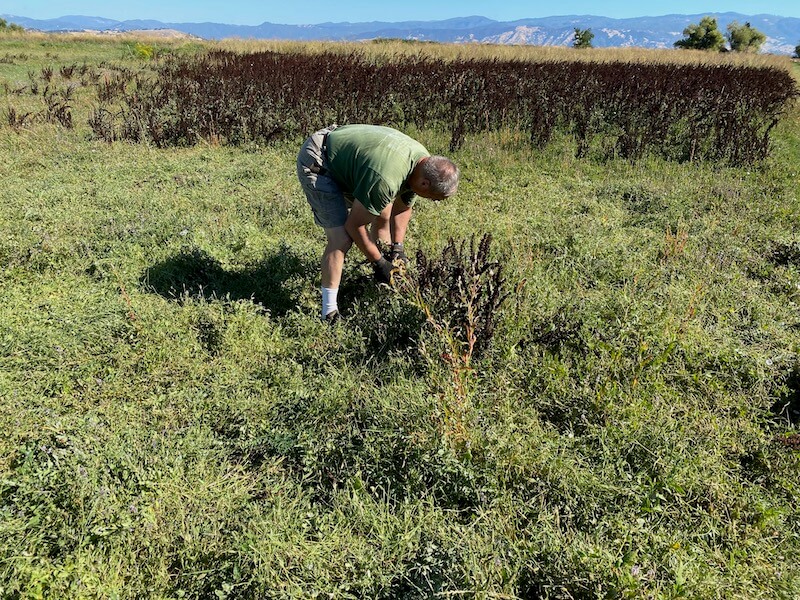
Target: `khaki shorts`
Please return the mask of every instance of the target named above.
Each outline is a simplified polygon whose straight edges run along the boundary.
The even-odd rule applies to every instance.
[[[348,201],[336,182],[327,171],[328,167],[326,154],[323,147],[328,133],[338,126],[332,125],[314,133],[305,141],[300,150],[297,159],[297,176],[314,216],[315,223],[324,228],[340,227],[345,224],[352,201]]]

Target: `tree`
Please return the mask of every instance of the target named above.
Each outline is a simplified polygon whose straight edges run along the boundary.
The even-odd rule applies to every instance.
[[[727,27],[727,38],[730,44],[731,50],[739,52],[750,52],[754,53],[758,52],[763,44],[766,40],[766,35],[760,31],[752,27],[748,21],[743,26],[734,20]]]
[[[23,32],[24,28],[17,24],[13,23],[9,23],[4,19],[0,18],[0,33],[7,32]]]
[[[684,39],[679,40],[674,43],[674,47],[685,49],[691,49],[715,51],[719,51],[724,48],[725,38],[718,28],[716,19],[711,17],[703,17],[699,24],[692,24],[683,30]]]
[[[574,35],[573,48],[579,49],[592,48],[592,44],[591,42],[594,37],[594,35],[590,28],[585,29],[575,28],[574,31]]]
[[[795,47],[795,52],[794,57],[796,58],[800,58],[800,43],[799,45]]]

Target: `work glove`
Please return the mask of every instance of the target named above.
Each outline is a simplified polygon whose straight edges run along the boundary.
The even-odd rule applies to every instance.
[[[380,259],[372,263],[372,265],[376,282],[381,283],[392,284],[391,278],[392,274],[395,269],[394,265],[382,256]]]
[[[403,265],[408,266],[409,260],[404,251],[404,246],[402,242],[400,243],[392,243],[389,252],[385,256],[389,262],[394,264],[398,260],[402,261]]]

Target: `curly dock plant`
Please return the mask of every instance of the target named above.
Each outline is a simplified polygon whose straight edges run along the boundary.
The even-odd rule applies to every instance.
[[[443,413],[443,434],[458,447],[464,448],[469,440],[467,422],[472,411],[471,399],[474,383],[473,359],[479,358],[487,349],[494,334],[498,311],[509,295],[504,289],[505,280],[501,262],[490,259],[491,235],[485,233],[476,247],[474,234],[469,240],[456,241],[452,237],[438,256],[429,256],[420,249],[416,255],[416,269],[406,273],[406,277],[396,283],[395,289],[423,313],[439,344],[438,352],[429,353],[423,344],[422,351],[431,363],[445,368],[439,371]]]

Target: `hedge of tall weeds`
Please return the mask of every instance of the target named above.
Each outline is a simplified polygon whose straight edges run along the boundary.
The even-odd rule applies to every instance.
[[[358,52],[309,54],[270,51],[244,54],[218,50],[200,55],[164,60],[154,78],[131,74],[99,82],[98,102],[89,121],[97,138],[145,141],[161,146],[190,145],[202,140],[226,143],[264,142],[307,134],[327,124],[365,122],[388,125],[445,128],[451,134],[451,151],[461,146],[468,134],[509,128],[528,132],[532,144],[545,145],[558,131],[573,134],[579,156],[597,147],[603,154],[635,159],[650,153],[678,160],[717,160],[741,165],[767,157],[770,133],[799,91],[789,73],[779,68],[741,65],[656,64],[567,61],[540,62],[480,59],[444,60],[412,55],[393,60],[372,61]]]

